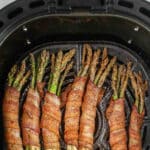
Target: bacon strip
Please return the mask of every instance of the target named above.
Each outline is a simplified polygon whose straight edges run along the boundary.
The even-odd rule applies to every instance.
[[[132,108],[131,116],[130,118],[129,133],[129,150],[142,150],[142,146],[141,133],[141,128],[143,123],[144,115],[144,111],[140,114],[139,114],[136,106],[134,105]]]
[[[82,101],[83,95],[84,95],[84,91],[86,83],[87,77],[76,77],[72,85],[71,90],[68,96],[66,107],[65,114],[65,130],[64,135],[65,141],[67,144],[68,145],[73,145],[77,147],[78,147],[78,137],[79,125],[80,109]]]
[[[3,119],[4,129],[4,134],[6,141],[7,145],[7,149],[12,150],[23,150],[22,144],[22,140],[20,134],[19,119],[19,101],[20,93],[16,88],[12,87],[7,87],[5,91],[5,93],[3,101]]]
[[[97,104],[98,105],[101,101],[104,95],[105,91],[105,89],[101,88],[99,92],[99,94]]]
[[[113,110],[109,117],[109,121],[108,121],[110,129],[110,136],[109,140],[110,144],[112,150],[127,150],[127,138],[125,126],[125,118],[124,103],[124,99],[119,99],[114,101],[114,105]]]
[[[72,84],[69,84],[61,94],[60,98],[61,96],[61,108],[65,106],[67,102],[68,95],[71,90],[71,88]]]
[[[37,89],[39,93],[41,99],[44,98],[45,93],[44,92],[44,87],[46,83],[44,82],[38,82],[37,85]]]
[[[79,145],[80,149],[85,148],[92,150],[93,148],[93,140],[95,128],[96,109],[96,107],[99,95],[100,90],[93,82],[89,80],[87,86],[86,91],[84,96],[84,100],[82,104],[82,114],[80,120],[80,128],[79,141]]]
[[[60,146],[59,141],[59,128],[61,120],[60,102],[60,101],[59,97],[54,94],[47,92],[44,99],[44,103],[42,107],[42,111],[41,124],[43,140],[44,144],[44,148],[47,149],[59,149]]]
[[[114,102],[113,98],[111,98],[108,106],[106,110],[106,117],[109,121],[109,118],[113,110]]]
[[[40,147],[40,142],[39,138],[40,128],[39,124],[40,114],[40,97],[37,91],[30,88],[29,89],[27,95],[26,101],[25,102],[23,106],[23,112],[21,125],[22,127],[23,144],[25,146],[29,145],[32,146]]]

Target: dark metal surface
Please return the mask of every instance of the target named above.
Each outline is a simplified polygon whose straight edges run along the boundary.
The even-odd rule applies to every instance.
[[[128,61],[132,61],[134,65],[133,64],[132,70],[137,71],[141,71],[143,75],[144,79],[148,80],[150,85],[150,76],[149,70],[147,66],[144,62],[137,54],[126,47],[122,45],[118,45],[117,43],[103,42],[90,42],[91,46],[95,50],[98,48],[102,49],[106,46],[108,48],[108,52],[110,56],[117,56],[118,58],[117,64],[127,64]],[[111,77],[109,77],[106,81],[103,87],[107,90],[106,91],[103,98],[100,103],[97,107],[96,126],[94,145],[94,149],[96,150],[98,149],[107,150],[111,149],[109,147],[108,141],[109,131],[108,123],[105,117],[105,112],[112,94],[111,85]],[[76,48],[76,55],[74,59],[75,64],[74,65],[73,69],[71,71],[68,75],[63,85],[64,89],[68,84],[72,82],[76,74],[80,67],[81,59],[82,47],[84,42],[80,42],[72,41],[74,42],[60,43],[61,42],[55,43],[47,43],[49,44],[39,46],[31,50],[34,54],[36,57],[43,49],[47,49],[51,52],[57,52],[60,48],[65,51],[67,51],[72,48]],[[150,97],[150,87],[149,85],[149,89],[145,100],[146,114],[144,119],[144,123],[141,131],[143,144],[143,150],[147,150],[149,146],[150,128],[150,105],[149,101]],[[130,85],[129,85],[127,89],[126,96],[125,110],[126,112],[126,127],[128,127],[131,108],[134,102],[133,91]],[[65,145],[63,137],[63,133],[64,119],[62,119],[62,122],[60,130],[61,136],[61,141],[60,139],[62,149],[66,149],[66,145]],[[22,92],[23,93],[20,100],[20,110],[22,110],[22,105],[25,99],[26,93],[28,88],[28,84],[26,86]],[[49,65],[46,70],[47,70],[45,76],[45,81],[49,80],[48,79],[49,73],[49,67],[50,69]],[[27,54],[26,55],[21,57],[18,62],[19,63],[25,56],[28,60]],[[63,114],[64,114],[64,109],[62,110]]]
[[[134,49],[138,55],[142,57],[148,66],[150,63],[150,52],[149,48],[150,38],[150,31],[142,25],[135,22],[119,16],[79,16],[81,17],[75,16],[42,16],[38,18],[33,18],[27,22],[21,23],[15,28],[10,28],[12,29],[9,33],[4,35],[5,39],[1,35],[0,38],[1,43],[0,48],[0,69],[4,71],[0,75],[0,85],[3,86],[4,82],[2,82],[6,79],[6,75],[9,69],[14,62],[20,57],[31,49],[37,46],[48,42],[67,41],[84,41],[82,40],[97,41],[104,40],[123,44],[132,49]]]
[[[17,1],[13,3],[9,6],[3,9],[0,13],[0,30],[4,29],[7,25],[13,24],[16,21],[33,16],[40,14],[55,14],[59,13],[70,14],[75,11],[77,12],[81,10],[83,11],[94,13],[117,14],[121,14],[130,17],[137,18],[140,22],[141,20],[147,24],[147,22],[150,26],[150,10],[149,3],[144,0],[86,0],[88,1],[82,0],[15,0]]]

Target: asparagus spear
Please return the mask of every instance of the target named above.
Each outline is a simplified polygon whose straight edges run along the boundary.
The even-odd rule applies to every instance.
[[[95,76],[96,72],[96,68],[98,63],[99,55],[100,57],[100,52],[101,52],[99,48],[97,51],[95,51],[93,56],[90,68],[90,77],[91,81],[94,81]]]
[[[107,67],[101,76],[99,80],[97,85],[99,86],[97,87],[102,87],[103,84],[105,80],[111,69],[115,63],[117,58],[114,56],[110,61]]]
[[[31,73],[31,71],[28,71],[24,76],[20,82],[17,88],[20,92],[23,86],[27,81],[27,80],[29,77]]]
[[[82,61],[82,65],[84,65],[86,57],[86,43],[85,45],[84,43],[83,48]]]
[[[123,73],[124,65],[120,65],[118,71],[118,75],[117,79],[118,78],[117,82],[117,86],[118,96],[120,92],[120,84],[122,73]]]
[[[51,60],[51,70],[49,79],[48,84],[48,89],[50,89],[51,84],[53,77],[54,70],[55,66],[55,55],[56,54],[52,53]]]
[[[142,113],[144,108],[145,91],[146,93],[148,86],[148,85],[147,81],[144,82],[142,78],[142,76],[140,72],[137,74],[135,72],[135,75],[137,82],[138,91],[140,100],[138,105],[138,109],[139,113]]]
[[[61,78],[58,88],[57,92],[57,96],[59,96],[61,92],[62,85],[65,79],[65,78],[70,70],[73,66],[73,61],[67,65],[63,75],[62,74]]]
[[[82,61],[81,60],[82,64],[81,63],[82,67],[81,65],[80,69],[78,73],[78,76],[80,76],[83,70],[83,68],[85,64],[86,52],[87,52],[86,49],[87,51],[86,46],[84,43],[83,48]]]
[[[17,71],[17,65],[14,65],[11,69],[8,75],[8,86],[12,86],[13,80],[14,82],[14,77]]]
[[[135,104],[138,109],[139,98],[138,89],[136,80],[135,76],[131,70],[129,76],[130,78],[132,87],[133,87],[135,95]]]
[[[86,75],[90,66],[91,61],[92,57],[92,48],[89,46],[91,45],[85,44],[85,46],[87,49],[87,58],[84,66],[82,71],[80,75],[81,77]]]
[[[137,80],[136,78],[137,82],[137,85],[138,89],[139,101],[138,105],[137,109],[138,107],[138,112],[141,113],[142,113],[143,108],[142,110],[143,107],[144,109],[144,101],[143,97],[144,99],[143,94],[141,87],[142,85],[141,86],[138,78],[136,75]]]
[[[127,87],[127,86],[129,75],[131,68],[132,63],[130,61],[127,65],[127,67],[126,76],[124,81],[120,89],[121,89],[120,94],[120,98],[123,98],[125,93],[125,91]]]
[[[17,75],[15,80],[13,84],[13,87],[17,87],[25,72],[26,66],[25,60],[23,60],[21,64],[21,67],[19,73]]]
[[[51,71],[53,72],[54,71],[55,63],[55,55],[56,54],[52,53],[51,62]]]
[[[113,69],[112,78],[112,88],[114,92],[113,97],[114,100],[118,99],[118,94],[117,81],[118,75],[117,77],[118,70],[117,65],[114,65]]]
[[[96,76],[94,80],[94,83],[97,84],[98,84],[98,82],[100,78],[100,77],[102,74],[102,73],[107,65],[109,61],[107,54],[107,50],[108,49],[104,48],[102,56],[102,61],[100,67]]]
[[[30,86],[33,90],[35,88],[36,76],[36,67],[34,55],[31,53],[30,56],[31,66],[32,74],[32,78]]]
[[[72,49],[67,53],[63,56],[61,67],[61,72],[65,70],[67,64],[72,58],[75,54],[75,49],[74,48]]]
[[[145,93],[147,90],[147,88],[144,89],[144,91],[142,91],[141,85],[139,89],[140,91],[140,95],[141,105],[139,107],[139,113],[141,114],[143,112],[144,106]]]
[[[48,90],[53,93],[56,94],[57,90],[58,83],[60,75],[61,69],[61,65],[63,54],[62,50],[61,52],[60,50],[57,55],[57,56],[55,64],[55,69],[54,70],[52,82],[49,89]]]
[[[143,85],[143,81],[142,81],[140,76],[138,76],[140,75],[132,72],[130,72],[130,77],[132,86],[134,90],[135,96],[135,105],[138,109],[138,112],[141,113],[142,113],[144,106],[144,95],[142,94],[146,91],[142,91]]]
[[[37,82],[42,82],[45,71],[45,69],[48,63],[49,57],[49,51],[48,53],[45,49],[44,51],[42,51],[40,56],[39,59],[39,63],[37,73]]]

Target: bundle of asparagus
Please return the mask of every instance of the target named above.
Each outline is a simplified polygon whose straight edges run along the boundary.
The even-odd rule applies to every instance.
[[[22,128],[23,144],[24,145],[26,150],[39,150],[40,148],[40,141],[39,137],[40,133],[40,101],[41,99],[37,89],[37,85],[42,82],[45,69],[49,59],[49,52],[47,52],[44,50],[41,54],[39,60],[38,70],[36,68],[36,64],[35,59],[33,54],[30,54],[31,67],[32,73],[32,78],[31,82],[24,105],[23,106],[23,111],[21,124]],[[41,88],[40,92],[42,90]],[[35,71],[37,70],[37,72]]]
[[[126,150],[127,148],[127,136],[125,126],[125,118],[124,103],[125,91],[127,86],[129,75],[129,73],[131,68],[131,64],[130,61],[127,65],[127,70],[124,65],[119,66],[119,70],[116,64],[113,69],[112,80],[112,87],[114,92],[113,97],[113,104],[110,106],[114,108],[112,108],[110,113],[108,117],[107,115],[110,131],[110,135],[109,139],[110,145],[112,150],[121,150],[119,149]]]
[[[61,116],[60,105],[61,102],[59,97],[58,97],[60,94],[62,85],[65,78],[68,73],[72,67],[73,66],[73,62],[71,60],[75,53],[75,49],[73,49],[71,50],[63,56],[63,52],[61,51],[59,51],[56,58],[55,59],[55,54],[52,54],[51,63],[51,72],[49,81],[48,86],[48,90],[44,98],[44,103],[42,107],[42,111],[41,124],[43,141],[44,145],[44,149],[48,149],[55,150],[60,149],[59,138],[59,128],[61,120]],[[67,63],[71,61],[71,63],[69,64]]]
[[[30,75],[30,71],[26,72],[26,64],[24,60],[23,60],[20,68],[18,72],[17,70],[17,66],[16,65],[13,67],[8,75],[8,86],[6,87],[3,102],[3,116],[4,130],[4,134],[6,141],[8,150],[23,150],[22,139],[21,140],[19,121],[19,103],[20,93],[22,88],[26,82]]]
[[[140,133],[144,117],[145,111],[144,105],[145,93],[147,91],[148,87],[148,83],[147,81],[143,81],[142,76],[140,72],[138,74],[136,73],[130,72],[130,77],[132,86],[134,90],[135,96],[135,102],[132,108],[130,120],[129,129],[129,150],[142,150],[142,144],[141,135]]]
[[[123,86],[123,83],[122,83],[125,78],[126,69],[124,65],[120,65],[118,69],[116,65],[115,65],[113,69],[112,80],[112,87],[114,94],[111,98],[109,104],[109,105],[106,110],[106,117],[109,121],[109,118],[113,110],[114,102],[115,102],[114,100],[118,98],[119,95],[120,97],[120,92]],[[120,85],[121,83],[122,85]],[[126,88],[125,86],[124,88]],[[124,90],[125,92],[125,89]]]
[[[80,109],[81,105],[87,78],[89,66],[91,62],[92,54],[92,50],[88,44],[84,44],[83,47],[82,65],[77,77],[75,78],[73,83],[71,87],[71,90],[68,95],[67,100],[65,114],[65,127],[64,136],[67,147],[68,150],[72,149],[77,149],[78,145],[78,133],[79,127]]]
[[[100,53],[100,52],[99,48],[98,50],[94,52],[93,57],[91,64],[89,74],[90,72],[90,80],[88,81],[85,93],[84,98],[82,105],[82,114],[80,119],[80,123],[79,142],[79,148],[84,150],[85,149],[93,150],[93,143],[95,127],[96,109],[97,104],[99,97],[100,99],[99,95],[103,95],[102,92],[103,91],[102,88],[103,84],[111,69],[116,61],[116,57],[114,57],[109,61],[108,57],[107,56],[107,49],[105,48],[103,52],[102,61],[100,69],[97,71],[97,75],[96,72],[96,70]]]

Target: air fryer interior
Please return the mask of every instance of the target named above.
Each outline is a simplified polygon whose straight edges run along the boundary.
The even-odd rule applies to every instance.
[[[73,41],[109,41],[114,43],[118,43],[127,47],[131,49],[137,53],[144,61],[148,65],[150,64],[149,60],[150,54],[149,46],[150,38],[150,33],[149,29],[134,20],[127,18],[119,16],[106,15],[96,16],[97,15],[91,16],[78,16],[74,15],[70,16],[65,16],[43,16],[31,19],[24,22],[19,23],[19,25],[12,26],[9,33],[6,28],[7,33],[4,39],[6,40],[1,41],[1,46],[0,61],[1,59],[0,67],[3,71],[1,74],[1,79],[5,77],[8,70],[13,64],[17,60],[32,49],[38,46],[51,42],[59,42],[66,41],[64,42]],[[0,80],[0,81],[4,81],[5,80]]]
[[[119,52],[113,54],[122,55],[122,59],[127,60],[126,51],[134,61],[134,63],[140,65],[142,70],[144,70],[144,74],[146,79],[150,79],[150,74],[149,70],[150,62],[150,52],[149,48],[150,38],[150,29],[135,20],[126,17],[115,15],[96,15],[86,14],[78,13],[80,14],[64,15],[54,15],[40,16],[26,20],[24,20],[5,30],[5,38],[1,41],[0,54],[0,66],[1,72],[0,77],[1,93],[3,93],[4,87],[8,72],[11,66],[15,63],[20,59],[25,57],[27,54],[36,49],[40,49],[48,46],[49,45],[72,44],[81,44],[85,42],[91,43],[97,47],[100,44],[109,48],[110,44],[117,51],[119,48]],[[150,148],[150,142],[148,142],[150,137],[150,121],[149,123],[150,115],[150,109],[147,109],[147,115],[145,119],[144,126],[142,131],[145,150],[146,149]],[[114,52],[110,49],[110,53]],[[150,108],[149,104],[146,108]]]

